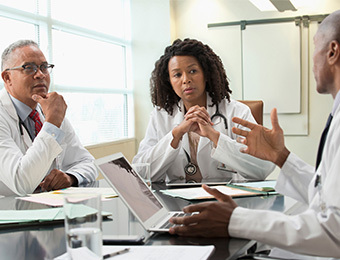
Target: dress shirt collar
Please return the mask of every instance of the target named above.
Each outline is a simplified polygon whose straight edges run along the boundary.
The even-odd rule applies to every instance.
[[[332,114],[333,117],[335,113],[335,112],[340,104],[340,92],[339,90],[334,100],[333,106],[331,114]]]
[[[22,102],[15,98],[11,95],[9,94],[10,97],[13,103],[18,115],[23,122],[25,121],[31,112],[32,110],[31,108]]]

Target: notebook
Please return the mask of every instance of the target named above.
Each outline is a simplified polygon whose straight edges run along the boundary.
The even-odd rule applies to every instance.
[[[231,183],[232,182],[232,178],[227,179],[225,178],[209,178],[207,179],[203,179],[199,182],[186,182],[186,180],[179,180],[181,179],[174,180],[167,182],[166,183],[167,188],[171,188],[192,187],[201,187],[203,183],[209,186],[222,185],[226,185]]]
[[[122,153],[118,153],[95,160],[96,166],[110,185],[117,193],[122,200],[134,215],[140,222],[146,230],[156,232],[167,232],[169,229],[169,225],[171,225],[168,221],[173,216],[180,216],[184,215],[184,212],[178,211],[168,211],[166,207],[162,203],[154,194],[149,187],[143,180],[138,173],[133,170],[130,164]]]

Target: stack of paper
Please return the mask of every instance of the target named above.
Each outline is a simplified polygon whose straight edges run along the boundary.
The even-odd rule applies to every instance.
[[[261,181],[255,182],[237,183],[232,184],[235,186],[244,187],[250,189],[267,192],[275,192],[276,181],[274,180],[270,180],[272,181]]]
[[[214,197],[208,193],[201,187],[196,187],[194,188],[185,188],[166,190],[161,190],[162,193],[170,196],[183,198],[189,200],[194,200],[211,199]],[[213,188],[217,189],[218,190],[222,193],[226,194],[233,197],[250,196],[260,195],[259,194],[259,193],[255,191],[253,192],[227,186],[214,186]]]
[[[111,199],[109,198],[117,197],[117,195],[113,189],[111,188],[87,188],[74,187],[48,192],[44,192],[40,193],[32,194],[26,197],[18,197],[18,200],[19,199],[32,202],[39,203],[51,206],[62,206],[63,204],[63,199],[64,195],[69,194],[82,194],[97,193],[102,195],[102,200]]]
[[[224,185],[214,186],[213,187],[221,192],[232,197],[238,197],[261,196],[272,195],[277,194],[274,188],[276,181],[260,181],[262,182],[257,182],[237,183]],[[173,197],[177,197],[189,200],[198,200],[213,199],[214,197],[208,193],[201,187],[195,187],[193,188],[183,188],[175,189],[161,190],[162,193]]]
[[[39,223],[47,221],[51,221],[62,220],[64,219],[64,215],[63,208],[50,208],[48,209],[26,210],[0,210],[0,228],[3,227],[7,227],[9,223],[10,224],[15,224],[35,222]]]
[[[55,223],[59,222],[62,223],[64,219],[64,209],[59,207],[59,208],[36,209],[34,210],[0,210],[0,229],[18,227],[18,225],[23,226],[32,226],[37,224],[46,223]],[[87,215],[92,213],[93,209],[82,205],[77,208],[78,212],[82,212],[83,215]],[[105,218],[113,214],[109,212],[102,211],[102,216]]]

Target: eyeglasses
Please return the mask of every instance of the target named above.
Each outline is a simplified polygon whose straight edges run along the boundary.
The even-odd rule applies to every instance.
[[[23,69],[23,72],[28,75],[30,75],[35,74],[38,70],[39,69],[42,73],[46,75],[50,74],[55,65],[51,64],[42,64],[39,66],[35,64],[27,64],[25,65],[24,65],[16,67],[6,69],[5,71],[12,70]]]

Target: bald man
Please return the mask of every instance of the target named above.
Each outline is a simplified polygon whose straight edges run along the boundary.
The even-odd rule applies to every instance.
[[[239,141],[247,146],[243,152],[265,160],[271,161],[280,167],[281,171],[277,181],[277,191],[309,205],[308,209],[303,213],[293,216],[288,216],[282,213],[263,210],[252,210],[239,207],[229,196],[221,194],[217,190],[205,187],[208,192],[215,196],[218,202],[203,203],[189,206],[184,209],[185,212],[199,212],[199,214],[182,218],[173,218],[171,222],[182,225],[171,229],[169,233],[187,236],[203,236],[210,237],[217,236],[236,237],[256,240],[269,245],[301,254],[319,256],[340,258],[340,133],[340,11],[336,11],[327,17],[321,24],[314,38],[315,49],[313,57],[314,65],[313,70],[319,93],[332,95],[334,99],[334,105],[328,122],[329,130],[325,129],[320,142],[316,167],[307,164],[285,147],[283,131],[279,126],[276,109],[271,112],[271,119],[273,128],[270,130],[239,118],[233,118],[233,122],[249,128],[251,131],[245,131],[238,128],[233,128],[234,133],[244,137]],[[313,259],[306,256],[294,256],[294,258]]]
[[[67,106],[62,96],[54,92],[48,93],[50,82],[50,73],[54,65],[48,63],[44,55],[35,42],[30,40],[20,40],[7,47],[2,54],[2,77],[5,87],[0,93],[0,195],[24,195],[38,191],[46,191],[74,186],[96,180],[97,172],[93,163],[94,159],[81,144],[69,122],[65,119],[65,115]]]

